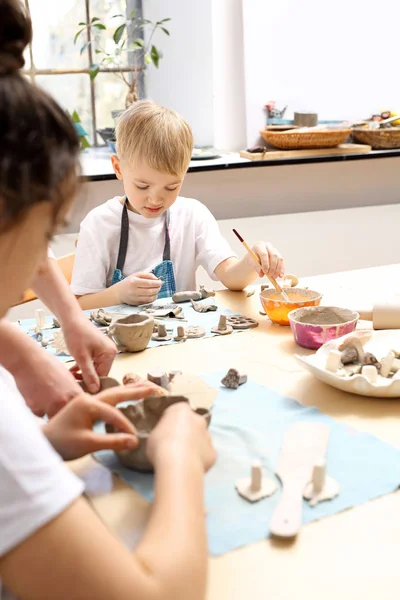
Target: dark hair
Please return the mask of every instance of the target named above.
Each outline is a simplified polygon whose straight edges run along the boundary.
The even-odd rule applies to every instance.
[[[25,211],[40,202],[51,202],[54,207],[54,218],[65,201],[72,197],[76,190],[79,161],[79,140],[74,127],[67,115],[51,97],[37,86],[31,84],[18,70],[24,65],[23,51],[31,40],[32,32],[31,20],[20,0],[0,0],[0,227],[7,227],[22,217]]]

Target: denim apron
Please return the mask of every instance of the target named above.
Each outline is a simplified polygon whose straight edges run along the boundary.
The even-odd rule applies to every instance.
[[[170,244],[169,231],[170,216],[169,211],[166,212],[165,233],[165,244],[163,254],[163,261],[152,269],[152,273],[158,278],[162,280],[163,284],[157,298],[164,298],[171,297],[176,291],[176,286],[173,263],[170,258]],[[113,274],[111,286],[121,281],[125,278],[122,272],[125,262],[127,252],[129,236],[129,221],[127,204],[128,200],[126,197],[122,212],[120,242],[116,268]]]

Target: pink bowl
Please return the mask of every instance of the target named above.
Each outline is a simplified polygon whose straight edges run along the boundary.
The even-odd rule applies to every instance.
[[[290,312],[288,316],[293,335],[297,344],[303,347],[311,349],[317,349],[327,342],[352,332],[356,328],[359,317],[357,312],[342,308],[318,306],[301,308]]]

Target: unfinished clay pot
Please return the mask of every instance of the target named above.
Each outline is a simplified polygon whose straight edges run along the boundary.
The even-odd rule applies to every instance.
[[[166,409],[175,404],[181,402],[189,402],[187,398],[183,396],[165,396],[161,397],[151,397],[119,409],[132,423],[135,426],[139,443],[138,447],[133,450],[125,450],[116,453],[122,465],[130,469],[146,472],[150,472],[154,469],[147,457],[147,441],[153,429],[155,428]],[[208,426],[212,417],[207,409],[197,409],[195,412],[205,418]],[[106,431],[109,433],[115,433],[114,425],[106,424]]]
[[[153,332],[154,323],[154,319],[146,315],[137,314],[133,314],[117,320],[110,325],[108,333],[109,337],[115,342],[119,350],[123,352],[138,352],[144,350],[147,346]]]
[[[101,392],[107,389],[118,386],[120,385],[118,381],[117,380],[113,378],[108,376],[98,378],[100,379],[100,388],[98,392],[95,393],[97,393]],[[79,380],[78,382],[85,393],[90,393],[87,387],[85,382],[83,380]]]

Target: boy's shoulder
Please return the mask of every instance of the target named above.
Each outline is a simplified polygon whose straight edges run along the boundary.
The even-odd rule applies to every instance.
[[[177,216],[185,218],[189,220],[198,218],[203,219],[207,214],[211,215],[209,209],[203,204],[199,201],[193,198],[189,198],[178,196],[175,202],[170,209],[172,216],[176,215]]]
[[[81,223],[81,227],[89,227],[93,225],[97,225],[103,223],[107,223],[107,225],[112,226],[115,224],[120,225],[122,212],[122,205],[120,201],[120,197],[115,197],[97,206],[89,212]]]

